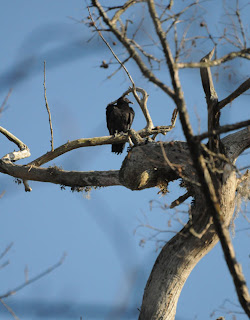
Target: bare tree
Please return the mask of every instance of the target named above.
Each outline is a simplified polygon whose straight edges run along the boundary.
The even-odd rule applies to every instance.
[[[156,261],[146,286],[141,306],[139,319],[174,319],[178,300],[184,284],[192,270],[201,259],[220,241],[229,270],[231,274],[240,303],[246,314],[250,317],[250,299],[244,276],[240,265],[236,259],[229,232],[229,225],[235,209],[235,195],[243,182],[249,196],[249,171],[241,175],[235,164],[236,160],[250,145],[250,120],[223,126],[220,125],[220,111],[235,99],[250,88],[250,79],[242,79],[242,84],[222,100],[219,99],[214,86],[211,68],[216,66],[219,73],[224,63],[241,58],[243,63],[250,59],[250,50],[247,46],[248,38],[241,17],[240,1],[234,2],[234,7],[230,7],[224,2],[225,15],[230,19],[229,27],[215,37],[210,32],[209,24],[203,17],[205,8],[209,10],[211,3],[207,1],[196,1],[176,5],[174,1],[136,0],[129,0],[120,5],[109,6],[104,1],[92,0],[88,9],[87,25],[104,40],[118,62],[118,70],[125,69],[132,85],[123,95],[132,92],[143,112],[147,123],[145,128],[137,132],[130,130],[127,134],[74,140],[54,149],[53,144],[53,131],[50,117],[51,139],[51,151],[23,166],[13,163],[30,155],[28,147],[4,128],[0,128],[0,132],[19,147],[20,151],[9,153],[0,160],[0,172],[24,180],[25,191],[31,191],[28,180],[47,182],[68,186],[74,189],[120,185],[133,190],[140,190],[157,186],[166,191],[169,182],[181,178],[187,193],[175,202],[175,206],[190,197],[194,198],[189,214],[190,218],[188,222],[162,249]],[[103,171],[87,172],[65,171],[55,167],[41,168],[40,166],[65,153],[77,148],[125,142],[130,137],[134,143],[118,171]],[[190,123],[180,77],[181,69],[199,68],[206,100],[208,122],[206,131],[199,135],[194,134]],[[176,108],[168,126],[154,126],[147,108],[148,93],[143,89],[136,86],[125,65],[130,60],[135,63],[143,76],[163,91]],[[174,128],[177,113],[187,142],[155,142],[156,136],[160,133],[164,134]],[[115,38],[127,52],[122,62],[116,55],[102,34]],[[167,81],[161,80],[158,69],[165,65],[169,71]],[[201,47],[206,48],[206,40],[213,44],[213,49],[205,55],[201,55]],[[46,94],[45,79],[44,77],[45,99],[47,109],[50,115]],[[221,138],[221,133],[227,133],[233,130],[237,131]],[[110,63],[103,61],[101,67],[108,68]],[[223,55],[219,56],[222,47],[228,51]],[[132,12],[141,13],[131,20]],[[201,142],[207,138],[207,145]],[[205,31],[200,32],[198,26]]]

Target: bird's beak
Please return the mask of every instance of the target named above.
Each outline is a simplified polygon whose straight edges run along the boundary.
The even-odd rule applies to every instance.
[[[128,103],[133,104],[135,104],[133,102],[129,100]]]

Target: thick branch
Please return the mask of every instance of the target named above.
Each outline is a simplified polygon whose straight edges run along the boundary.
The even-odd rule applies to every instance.
[[[206,96],[207,104],[211,103],[211,100],[218,100],[218,97],[214,87],[212,76],[211,72],[210,67],[201,67],[200,70],[201,78],[204,91]],[[212,58],[215,50],[215,48],[210,52],[207,55],[201,59],[201,62],[206,62],[211,61]]]
[[[229,103],[230,103],[235,99],[246,91],[250,88],[250,78],[249,78],[244,82],[232,93],[227,97],[219,102],[217,106],[218,110],[220,110],[224,107]]]
[[[240,271],[240,267],[236,260],[228,231],[222,218],[224,208],[224,201],[221,209],[220,204],[221,198],[218,199],[217,194],[220,188],[220,180],[216,178],[212,180],[204,159],[202,155],[200,145],[196,140],[193,133],[188,116],[184,99],[181,93],[176,100],[182,126],[189,148],[194,165],[201,187],[208,211],[213,218],[214,226],[216,232],[219,237],[227,264],[233,279],[240,303],[247,314],[250,314],[249,303],[249,294],[245,282],[243,281],[244,277]],[[157,319],[161,316],[165,318],[171,319],[174,317],[176,304],[174,307],[163,303],[164,309],[159,311],[159,305],[163,302],[158,300],[155,304],[147,298],[148,290],[151,298],[155,297],[154,287],[159,278],[152,280],[152,273],[151,275],[148,284],[144,294],[143,302],[141,310],[140,319]],[[167,302],[169,300],[169,296],[164,294],[164,298]],[[157,270],[162,263],[156,262]],[[230,174],[227,174],[227,179],[224,180],[224,185],[229,178]],[[233,191],[233,200],[235,193],[235,188]],[[164,287],[161,282],[161,290]],[[167,317],[170,313],[172,317]],[[204,200],[202,205],[204,209]],[[185,251],[185,257],[188,255]],[[173,259],[170,255],[169,259]],[[168,283],[164,284],[168,287]],[[170,271],[166,268],[171,274],[171,269]]]
[[[115,136],[105,136],[101,137],[85,138],[69,141],[57,148],[53,151],[54,152],[50,151],[29,163],[28,165],[40,166],[66,153],[78,148],[87,147],[91,147],[101,145],[114,144],[118,144],[123,142],[127,142],[128,138],[128,134],[123,134]],[[148,137],[148,136],[160,133],[164,134],[164,133],[168,132],[175,127],[171,125],[169,126],[161,126],[148,130],[143,129],[137,132],[143,137]]]
[[[148,5],[150,14],[154,24],[156,32],[161,43],[161,45],[163,49],[166,61],[168,67],[172,82],[172,83],[175,93],[178,89],[178,85],[177,81],[178,77],[176,73],[175,65],[173,57],[170,48],[166,39],[166,35],[162,28],[162,26],[159,18],[155,8],[154,0],[148,0]]]
[[[118,178],[119,172],[114,170],[108,171],[81,172],[77,171],[68,171],[62,170],[56,167],[42,168],[26,165],[28,166],[23,166],[14,164],[8,161],[0,160],[0,172],[20,179],[54,183],[55,184],[59,184],[64,186],[68,186],[73,188],[77,187],[81,188],[93,186],[94,187],[101,187],[110,186],[121,185]]]
[[[211,132],[218,129],[220,124],[219,122],[220,118],[220,114],[217,110],[218,97],[214,87],[212,76],[211,72],[210,67],[204,67],[200,68],[200,73],[203,87],[206,97],[207,106],[208,114],[208,132]],[[209,146],[210,150],[217,152],[219,151],[219,135],[213,135],[209,137]],[[215,48],[200,60],[202,61],[200,62],[206,62],[211,61],[212,58],[215,50]]]
[[[231,162],[234,163],[240,154],[241,155],[246,149],[250,148],[250,127],[248,127],[235,133],[230,134],[223,138],[222,141],[223,144],[225,149],[226,155]]]
[[[202,193],[200,188],[196,188],[194,183],[191,189],[193,196],[195,193],[195,202],[191,212],[193,219],[181,232],[168,242],[160,254],[156,262],[146,286],[141,310],[140,319],[146,320],[149,319],[174,319],[176,306],[178,298],[183,286],[191,271],[197,263],[218,241],[217,233],[219,234],[225,256],[234,280],[236,289],[240,300],[245,310],[247,309],[248,293],[239,264],[237,264],[227,228],[234,211],[234,203],[237,181],[235,173],[231,165],[225,176],[223,176],[223,184],[220,189],[220,196],[218,200],[214,190],[212,189],[209,199],[215,203],[215,208],[219,210],[218,218],[220,221],[219,232],[215,229],[215,225],[210,223],[211,206],[204,206],[204,201],[207,201]],[[166,184],[173,174],[172,178],[176,180],[176,174],[169,166],[165,165],[165,170],[169,169],[168,180],[160,168],[159,163],[163,164],[162,156],[155,146],[149,144],[132,150],[131,154],[124,160],[120,175],[121,181],[132,189],[143,188],[161,182],[160,176]],[[181,164],[181,172],[189,177],[198,178],[194,173],[194,169],[188,159],[192,153],[192,149],[190,154],[186,146],[176,143],[170,144],[164,148],[172,164],[176,166]],[[228,138],[221,139],[226,151],[226,155],[233,162],[239,154],[238,146],[244,136],[248,135],[244,141],[244,147],[241,145],[241,151],[247,147],[250,147],[250,133],[245,129],[233,134]],[[200,183],[209,183],[208,189],[213,188],[210,177],[204,169],[205,181],[200,179]],[[178,157],[171,152],[171,147],[177,152],[178,148],[180,152]],[[144,163],[139,160],[143,158],[147,161],[148,166],[144,168]],[[159,176],[157,181],[157,171]],[[131,171],[128,170],[130,165]]]

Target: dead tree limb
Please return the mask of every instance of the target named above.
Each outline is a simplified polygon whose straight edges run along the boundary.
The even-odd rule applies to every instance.
[[[76,188],[95,187],[100,187],[120,185],[118,175],[119,171],[113,170],[104,172],[100,171],[88,172],[70,171],[66,171],[61,169],[57,167],[41,168],[35,166],[29,165],[18,165],[8,161],[0,160],[0,172],[14,177],[19,179],[46,182],[57,184],[64,186],[68,186],[72,188],[72,189]]]
[[[214,61],[199,62],[181,63],[177,63],[177,67],[180,69],[185,68],[195,68],[210,67],[217,66],[221,64],[239,57],[245,58],[249,60],[250,58],[250,48],[246,48],[239,51],[233,52],[231,52],[222,57],[218,59],[212,60]]]
[[[20,150],[21,151],[16,151],[9,153],[2,158],[3,160],[16,161],[21,159],[26,158],[30,156],[30,152],[28,147],[19,139],[3,127],[0,127],[0,133],[1,133],[7,137],[7,139],[16,144]]]
[[[52,152],[54,151],[54,147],[53,130],[52,123],[51,114],[47,99],[46,90],[46,63],[44,60],[44,85],[43,83],[44,87],[44,96],[46,109],[48,113],[49,119],[50,130],[51,136],[51,150]]]
[[[201,68],[200,69],[200,73],[203,87],[206,97],[207,108],[208,114],[208,131],[209,133],[213,131],[218,129],[220,124],[220,113],[217,109],[218,97],[214,87],[212,76],[211,72],[210,67],[203,67]],[[220,139],[219,135],[213,135],[209,137],[209,146],[210,150],[219,152],[219,139]],[[211,61],[212,58],[215,50],[215,48],[200,60],[202,61],[200,62],[206,62]]]
[[[246,91],[250,88],[250,78],[249,78],[241,84],[238,88],[227,97],[219,102],[218,101],[217,109],[220,110],[228,104],[232,102],[235,99]]]

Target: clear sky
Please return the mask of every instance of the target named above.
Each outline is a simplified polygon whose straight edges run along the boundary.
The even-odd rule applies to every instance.
[[[72,193],[69,188],[61,191],[60,186],[30,181],[32,192],[28,193],[10,177],[0,174],[0,193],[6,191],[1,199],[0,250],[4,250],[7,245],[13,242],[12,248],[1,262],[10,261],[8,266],[0,270],[1,284],[1,295],[25,281],[25,269],[31,278],[57,262],[66,251],[67,256],[62,266],[42,279],[18,292],[15,296],[5,300],[21,319],[81,319],[111,319],[116,311],[114,319],[119,319],[123,307],[128,308],[127,315],[120,319],[136,319],[146,282],[158,253],[156,239],[150,237],[155,233],[140,225],[145,224],[165,230],[179,230],[182,226],[172,218],[172,229],[167,226],[173,213],[160,207],[169,204],[186,191],[180,189],[177,182],[169,184],[171,193],[164,197],[159,196],[156,188],[138,192],[119,187],[104,188],[92,191],[89,198],[84,193]],[[109,61],[112,55],[97,36],[91,43],[86,41],[93,35],[80,21],[87,16],[85,1],[45,0],[41,1],[13,0],[1,2],[0,19],[1,23],[0,78],[0,105],[11,87],[13,90],[5,110],[1,115],[1,125],[22,140],[30,148],[31,157],[18,163],[25,164],[50,150],[50,131],[43,93],[43,61],[46,60],[46,77],[47,97],[52,115],[55,148],[69,140],[80,138],[108,135],[105,120],[105,108],[108,103],[118,98],[131,85],[122,71],[107,81],[107,77],[116,69],[103,69],[99,67],[103,59]],[[196,319],[209,319],[211,313],[227,299],[238,305],[237,297],[219,244],[195,268],[184,287],[177,308],[177,319],[187,320]],[[126,153],[118,157],[110,152],[110,145],[77,150],[62,156],[48,164],[60,166],[66,170],[78,170],[82,171],[119,169]],[[206,120],[205,101],[198,70],[182,71],[181,77],[191,119],[195,131],[206,131]],[[149,94],[149,109],[155,125],[169,125],[174,104],[157,88],[143,79],[135,65],[131,63],[128,67],[137,85],[147,90]],[[249,98],[245,95],[238,99],[222,113],[222,124],[245,120],[249,115]],[[234,242],[237,254],[249,283],[249,231],[236,232]],[[239,72],[230,84],[224,77],[215,85],[220,98],[224,98],[228,93],[239,85],[246,72],[235,62]],[[0,136],[1,157],[17,148],[4,137]],[[175,130],[161,140],[184,140],[179,121]],[[133,127],[138,130],[146,125],[138,106],[134,105],[136,115]],[[216,11],[203,13],[211,20],[223,15],[220,6]],[[246,227],[246,220],[240,215],[236,222],[236,231]],[[12,318],[0,303],[0,320],[6,320]],[[239,167],[249,164],[249,154],[239,158]],[[160,233],[157,239],[166,241],[172,237],[173,233]],[[212,49],[212,45],[208,43],[205,48],[200,48],[200,57]],[[227,303],[228,309],[242,311],[238,307]],[[212,317],[227,315],[222,310]],[[123,48],[116,46],[117,53],[123,53]],[[237,319],[245,320],[247,316],[237,315]],[[188,216],[178,214],[185,221]],[[167,70],[162,70],[162,78]],[[150,200],[154,206],[151,211]]]

